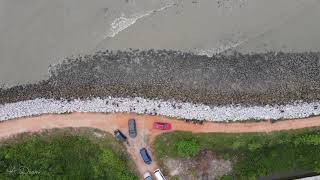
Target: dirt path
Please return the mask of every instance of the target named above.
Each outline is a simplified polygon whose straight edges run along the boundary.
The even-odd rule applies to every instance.
[[[256,132],[267,132],[283,130],[296,129],[310,127],[320,126],[320,117],[315,117],[296,120],[280,121],[276,123],[263,122],[251,123],[214,123],[208,122],[201,125],[186,123],[180,120],[168,118],[161,116],[139,115],[131,113],[130,114],[124,113],[107,114],[99,113],[71,113],[73,114],[61,115],[45,115],[34,117],[14,119],[0,123],[0,138],[7,138],[13,135],[24,132],[36,132],[45,129],[71,127],[88,127],[97,128],[112,133],[116,129],[121,129],[126,135],[128,131],[127,126],[128,119],[135,118],[137,123],[138,135],[135,139],[129,139],[130,146],[128,146],[128,151],[137,165],[139,171],[142,175],[146,170],[151,172],[157,168],[157,165],[155,161],[150,165],[145,165],[139,154],[139,150],[141,147],[145,147],[151,152],[150,146],[153,142],[155,137],[164,132],[152,128],[153,122],[158,121],[170,121],[172,124],[173,130],[179,130],[195,132],[218,132],[233,133]],[[152,160],[156,160],[153,156]]]

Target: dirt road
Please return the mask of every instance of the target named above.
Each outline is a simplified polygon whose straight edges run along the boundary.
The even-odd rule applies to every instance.
[[[320,126],[320,117],[314,117],[305,119],[282,121],[275,123],[264,122],[244,123],[213,123],[207,122],[202,125],[198,125],[190,123],[186,123],[180,120],[168,118],[161,116],[139,115],[131,113],[130,114],[122,113],[107,114],[99,113],[71,113],[73,114],[59,115],[45,115],[34,117],[16,119],[7,121],[0,123],[0,138],[7,138],[13,135],[24,132],[33,132],[40,131],[44,129],[74,127],[88,127],[97,128],[112,133],[116,129],[121,129],[126,135],[128,131],[127,124],[128,119],[132,118],[136,119],[138,135],[135,139],[129,139],[130,146],[128,146],[128,151],[135,162],[141,175],[146,171],[150,171],[151,172],[157,168],[157,165],[153,156],[153,163],[150,165],[145,165],[139,154],[139,150],[141,147],[145,147],[151,152],[150,146],[156,136],[164,132],[164,131],[157,130],[152,128],[153,122],[158,121],[170,121],[172,124],[173,130],[178,130],[196,132],[216,132],[233,133],[256,132],[267,132],[283,130],[296,129],[310,127]]]

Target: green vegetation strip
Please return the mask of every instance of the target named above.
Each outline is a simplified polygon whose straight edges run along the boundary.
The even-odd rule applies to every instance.
[[[111,135],[97,130],[87,129],[65,129],[63,130],[55,129],[44,132],[31,135],[25,133],[4,141],[0,145],[0,179],[108,179],[113,180],[117,179],[126,180],[138,179],[137,174],[133,169],[134,165],[127,154],[123,145],[115,141]]]
[[[311,171],[320,173],[320,129],[306,129],[302,130],[285,131],[270,133],[231,134],[213,133],[208,133],[194,134],[187,132],[175,132],[161,135],[157,137],[154,145],[155,155],[162,167],[166,158],[181,158],[194,157],[201,149],[211,150],[215,152],[219,158],[228,159],[232,161],[233,165],[231,173],[221,178],[224,179],[255,179],[262,176],[295,170]]]

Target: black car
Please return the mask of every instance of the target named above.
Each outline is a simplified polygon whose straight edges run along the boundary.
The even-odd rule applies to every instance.
[[[114,133],[116,139],[121,142],[126,142],[127,141],[127,137],[119,130],[115,130]]]
[[[137,136],[137,132],[135,119],[130,119],[128,122],[128,127],[129,135],[131,138],[135,138]]]

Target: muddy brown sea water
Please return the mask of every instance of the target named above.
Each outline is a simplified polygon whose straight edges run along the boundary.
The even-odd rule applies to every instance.
[[[270,51],[298,52],[315,51],[320,51],[320,40],[318,34],[320,26],[317,22],[320,10],[319,1],[315,0],[302,1],[298,0],[205,0],[185,1],[177,0],[143,0],[139,1],[133,0],[112,0],[108,1],[94,0],[90,1],[82,0],[40,0],[20,1],[0,0],[0,84],[11,86],[37,82],[49,78],[48,67],[62,61],[66,57],[90,54],[99,50],[127,50],[131,48],[143,50],[152,49],[171,49],[210,55],[231,49],[244,53],[262,53]]]

